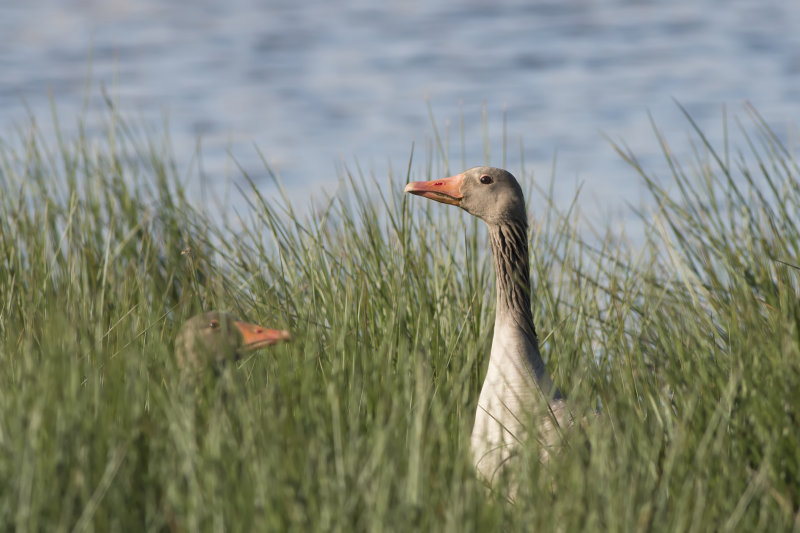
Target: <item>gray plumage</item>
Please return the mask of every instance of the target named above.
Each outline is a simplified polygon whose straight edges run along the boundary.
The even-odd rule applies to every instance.
[[[561,393],[554,385],[540,354],[530,306],[531,293],[527,233],[527,217],[522,190],[514,176],[504,170],[491,167],[475,167],[453,177],[425,182],[411,182],[404,191],[457,206],[486,222],[495,265],[497,297],[495,324],[490,358],[480,395],[471,440],[471,447],[476,468],[489,483],[495,483],[500,473],[506,470],[519,445],[531,431],[536,432],[543,445],[541,457],[546,459],[548,447],[554,444],[558,436],[557,426],[569,422],[569,416]]]

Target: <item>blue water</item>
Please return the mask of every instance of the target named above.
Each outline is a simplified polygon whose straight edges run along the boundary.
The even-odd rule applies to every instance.
[[[600,219],[622,207],[624,201],[638,203],[643,190],[633,171],[613,152],[604,136],[624,141],[646,162],[658,160],[659,148],[653,136],[648,111],[679,152],[690,129],[672,99],[680,101],[713,138],[720,138],[722,106],[741,116],[747,100],[782,134],[797,126],[800,102],[800,2],[781,0],[682,0],[658,1],[594,0],[451,2],[437,0],[376,3],[367,1],[141,0],[133,1],[9,0],[0,3],[0,133],[6,137],[13,126],[26,123],[28,110],[41,119],[49,117],[51,91],[63,126],[70,128],[89,94],[90,107],[100,107],[100,87],[106,86],[126,115],[159,125],[166,115],[180,168],[187,170],[200,137],[204,172],[217,187],[239,179],[233,156],[267,192],[271,188],[255,146],[282,177],[296,201],[337,186],[337,167],[359,165],[381,177],[391,169],[403,174],[413,140],[416,144],[415,178],[423,178],[425,154],[435,135],[427,105],[451,153],[450,171],[484,163],[482,112],[486,112],[491,163],[501,165],[504,115],[508,149],[505,166],[519,170],[522,140],[525,168],[543,181],[549,179],[557,152],[557,194],[566,201],[582,182],[581,208]],[[466,149],[462,152],[459,130],[463,118]]]

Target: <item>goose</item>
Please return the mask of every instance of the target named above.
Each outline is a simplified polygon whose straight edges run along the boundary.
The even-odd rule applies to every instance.
[[[240,321],[228,312],[210,311],[192,317],[183,324],[175,339],[175,353],[179,369],[186,371],[199,371],[207,367],[217,370],[229,360],[238,360],[243,353],[290,339],[289,331],[264,328],[258,325]]]
[[[540,458],[546,461],[548,448],[557,442],[559,426],[570,423],[570,417],[562,394],[551,379],[540,353],[530,305],[529,255],[527,237],[527,217],[523,192],[515,177],[506,170],[490,167],[474,167],[454,176],[430,181],[408,182],[404,192],[456,206],[483,220],[488,225],[488,234],[494,259],[496,279],[496,314],[489,363],[479,397],[470,443],[474,464],[479,474],[491,486],[495,485],[522,443],[532,422],[543,445]]]

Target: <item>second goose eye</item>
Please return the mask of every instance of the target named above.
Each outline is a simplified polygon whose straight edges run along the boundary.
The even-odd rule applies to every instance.
[[[493,180],[490,176],[486,175],[484,175],[480,177],[480,182],[483,184],[490,184],[494,181]]]
[[[219,327],[219,325],[220,325],[218,320],[213,320],[209,322],[208,327],[212,329],[215,329]]]

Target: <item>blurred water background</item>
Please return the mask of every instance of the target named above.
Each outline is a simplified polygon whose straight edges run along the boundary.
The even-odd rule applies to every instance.
[[[433,143],[435,123],[451,152],[450,171],[483,163],[487,139],[493,165],[501,166],[504,135],[508,149],[504,166],[518,171],[521,163],[541,181],[549,180],[557,153],[556,195],[566,203],[582,182],[581,208],[596,220],[624,211],[625,202],[639,203],[644,190],[632,169],[611,149],[605,136],[626,142],[644,162],[657,166],[661,160],[649,114],[678,152],[690,150],[685,140],[691,128],[673,101],[682,103],[713,140],[721,140],[723,105],[730,116],[744,116],[743,104],[750,101],[779,135],[791,139],[796,129],[800,99],[800,2],[781,0],[672,0],[668,2],[620,0],[389,1],[203,0],[7,0],[0,2],[0,127],[4,138],[33,114],[46,129],[54,99],[62,130],[73,131],[84,108],[102,108],[101,86],[116,99],[124,115],[159,127],[166,117],[178,162],[192,188],[199,174],[186,170],[199,151],[203,177],[213,189],[243,181],[234,159],[268,195],[273,188],[256,147],[280,176],[297,202],[335,189],[342,163],[384,176],[393,168],[399,182],[405,172],[413,140],[416,144],[414,177],[421,180],[426,149]]]

